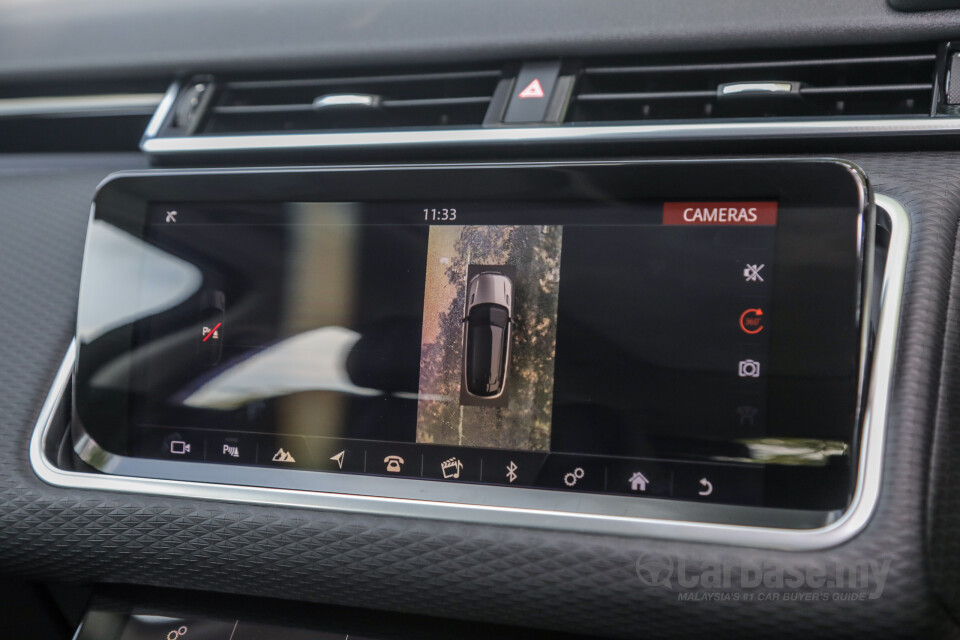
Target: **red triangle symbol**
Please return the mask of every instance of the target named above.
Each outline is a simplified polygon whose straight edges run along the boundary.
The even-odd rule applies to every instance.
[[[522,99],[535,98],[541,98],[545,97],[544,91],[539,79],[535,79],[518,94],[518,98]]]

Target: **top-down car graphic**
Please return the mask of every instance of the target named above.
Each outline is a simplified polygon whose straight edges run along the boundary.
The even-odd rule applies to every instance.
[[[501,397],[506,387],[510,353],[513,284],[510,278],[500,273],[484,272],[472,278],[468,286],[464,323],[464,382],[466,391],[474,396],[491,399]]]

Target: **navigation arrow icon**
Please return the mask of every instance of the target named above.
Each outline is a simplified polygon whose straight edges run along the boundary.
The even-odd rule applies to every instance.
[[[339,469],[342,469],[345,455],[345,451],[341,451],[335,455],[330,458],[330,460],[337,462]]]

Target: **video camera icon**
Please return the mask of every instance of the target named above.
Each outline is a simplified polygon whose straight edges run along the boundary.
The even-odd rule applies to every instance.
[[[184,441],[176,440],[170,442],[170,453],[176,455],[185,455],[191,452],[191,445]]]

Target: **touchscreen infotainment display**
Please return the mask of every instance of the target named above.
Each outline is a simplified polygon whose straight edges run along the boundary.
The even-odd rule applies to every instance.
[[[84,280],[97,268],[110,269],[116,288],[108,308],[81,314],[78,334],[90,344],[126,341],[125,357],[89,375],[104,420],[123,425],[123,454],[137,458],[584,492],[812,509],[840,508],[847,495],[855,422],[859,335],[856,329],[859,261],[852,224],[844,233],[824,233],[799,211],[785,212],[778,198],[542,201],[500,199],[357,201],[151,201],[132,233],[96,219],[91,226]],[[816,236],[816,258],[799,250]]]

